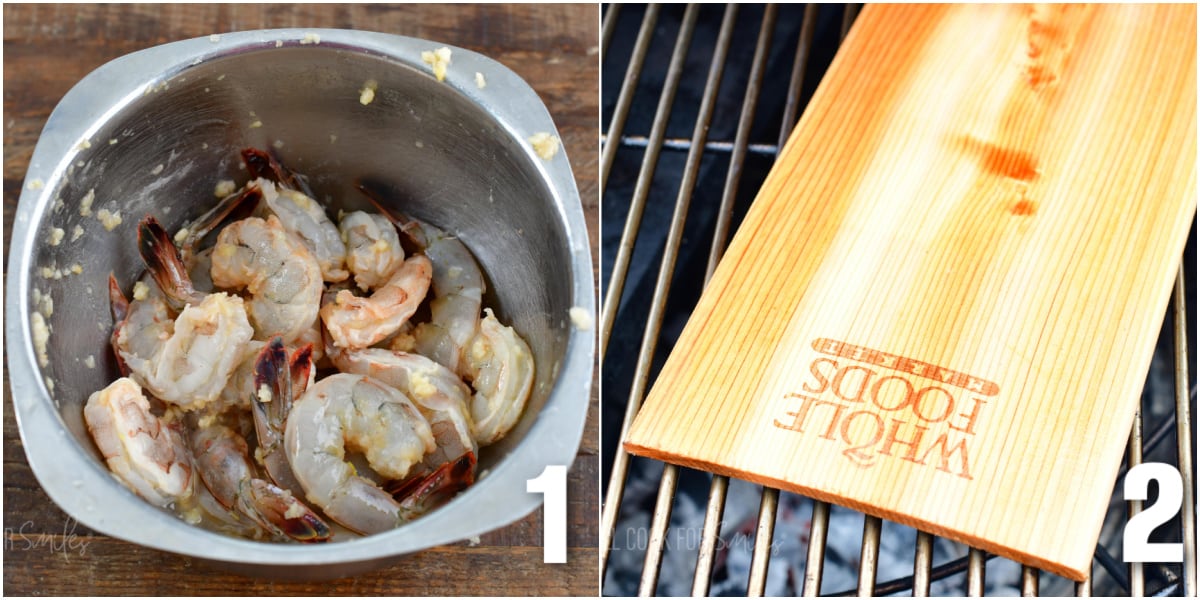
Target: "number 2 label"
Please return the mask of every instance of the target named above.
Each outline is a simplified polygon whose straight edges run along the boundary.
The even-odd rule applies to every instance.
[[[566,563],[566,467],[562,465],[548,465],[538,477],[527,480],[527,493],[540,493],[544,496],[543,513],[543,563]]]
[[[1183,561],[1183,546],[1181,542],[1167,543],[1151,543],[1148,538],[1154,529],[1170,520],[1182,507],[1183,487],[1181,475],[1174,467],[1163,463],[1143,463],[1132,468],[1127,472],[1124,483],[1124,495],[1126,500],[1147,500],[1150,480],[1156,480],[1159,485],[1159,493],[1156,502],[1128,520],[1124,530],[1123,551],[1125,562],[1157,563],[1178,563]]]

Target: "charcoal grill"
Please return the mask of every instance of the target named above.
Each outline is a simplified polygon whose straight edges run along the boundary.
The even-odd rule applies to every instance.
[[[1196,595],[1193,417],[1195,397],[1189,356],[1195,356],[1195,227],[1188,242],[1145,391],[1088,580],[1079,584],[920,532],[903,532],[903,526],[769,488],[754,488],[759,510],[740,528],[728,527],[729,512],[754,513],[734,491],[751,484],[627,455],[618,445],[745,211],[859,11],[858,5],[730,5],[610,5],[603,7],[601,192],[603,208],[602,280],[605,284],[600,330],[604,400],[603,439],[605,494],[601,526],[602,591],[607,595],[673,593],[762,595],[770,591],[801,595],[981,595],[1016,591],[1024,595]],[[1127,564],[1120,561],[1121,533],[1128,518],[1142,510],[1142,502],[1123,502],[1121,479],[1129,466],[1152,460],[1172,464],[1182,472],[1186,492],[1181,513],[1154,533],[1153,541],[1184,541],[1184,564]],[[776,520],[780,505],[809,509],[798,540],[783,540]],[[842,525],[831,541],[831,523],[862,522],[857,554],[833,553],[834,546],[845,547]],[[856,583],[838,589],[823,573],[832,562],[856,570]],[[881,580],[877,570],[883,560],[908,564],[906,574]],[[700,497],[704,509],[681,516],[676,506],[692,506],[687,497]],[[750,555],[749,565],[733,564],[738,551]],[[792,547],[791,556],[775,550]]]

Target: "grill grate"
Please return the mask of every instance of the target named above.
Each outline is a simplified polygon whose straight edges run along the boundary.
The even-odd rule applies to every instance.
[[[857,5],[679,6],[605,5],[602,34],[604,132],[600,184],[604,216],[602,268],[606,287],[600,329],[606,411],[604,439],[607,486],[601,525],[601,569],[605,594],[637,593],[766,594],[769,582],[783,581],[783,592],[807,595],[963,594],[981,597],[1001,578],[1011,578],[1011,592],[1090,595],[1094,592],[1115,595],[1196,594],[1195,529],[1190,418],[1195,397],[1189,386],[1189,317],[1194,318],[1195,255],[1193,231],[1156,356],[1155,366],[1173,364],[1174,401],[1165,411],[1154,409],[1150,379],[1143,397],[1144,416],[1139,414],[1130,437],[1129,466],[1148,458],[1176,464],[1184,475],[1184,508],[1165,540],[1185,540],[1185,565],[1127,565],[1114,558],[1104,540],[1118,540],[1126,519],[1142,509],[1139,501],[1122,510],[1118,486],[1096,554],[1092,579],[1078,584],[919,532],[902,548],[880,546],[888,529],[901,527],[863,514],[861,546],[857,556],[839,556],[830,540],[831,526],[838,525],[835,540],[842,538],[847,510],[768,488],[760,491],[758,513],[730,541],[721,528],[730,507],[746,513],[745,483],[631,456],[618,447],[662,362],[745,211],[858,12]],[[791,539],[776,540],[778,517],[790,523],[797,503],[812,510],[795,560],[777,558],[776,546],[789,546]],[[834,590],[822,571],[835,560],[857,567],[857,586]],[[876,583],[881,560],[901,555],[912,564],[911,575]],[[672,518],[679,496],[706,497],[704,510]],[[735,572],[735,545],[751,555],[742,587],[729,587]],[[625,512],[629,522],[650,522],[648,527],[628,528],[618,544],[618,520]],[[935,561],[937,553],[956,546],[959,556]],[[630,555],[640,555],[640,574],[628,568]],[[621,396],[628,399],[622,419],[613,408]],[[690,586],[681,589],[679,579],[690,576]]]

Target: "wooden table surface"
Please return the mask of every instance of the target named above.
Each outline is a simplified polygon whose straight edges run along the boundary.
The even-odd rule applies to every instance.
[[[4,246],[8,246],[18,197],[32,151],[45,121],[61,97],[86,74],[112,59],[154,45],[217,33],[261,28],[320,27],[373,30],[445,42],[486,54],[511,68],[534,87],[555,119],[579,186],[595,260],[598,255],[597,157],[599,12],[596,5],[291,5],[4,5]],[[543,565],[541,510],[507,527],[482,536],[477,547],[462,543],[439,547],[399,559],[394,566],[355,577],[326,582],[302,583],[246,578],[219,571],[185,557],[144,548],[88,530],[63,513],[42,491],[26,461],[13,412],[5,359],[4,410],[4,595],[295,595],[594,595],[598,593],[598,394],[594,385],[583,442],[568,476],[568,562],[564,565]]]

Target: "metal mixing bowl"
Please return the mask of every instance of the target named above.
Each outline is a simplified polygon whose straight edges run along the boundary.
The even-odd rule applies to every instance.
[[[390,557],[478,535],[520,519],[540,505],[543,496],[526,492],[526,480],[538,476],[547,465],[571,465],[580,444],[592,378],[594,343],[592,332],[574,326],[568,315],[573,306],[594,315],[590,249],[578,193],[565,152],[543,160],[527,140],[538,131],[558,135],[550,116],[532,88],[500,63],[455,47],[445,82],[437,82],[420,54],[444,44],[378,33],[319,29],[249,31],[172,43],[125,56],[94,71],[68,93],[50,116],[33,155],[18,207],[10,250],[5,329],[14,406],[26,455],[37,478],[53,501],[89,528],[134,543],[198,558],[246,574],[293,578],[326,578],[350,575],[385,564]],[[315,194],[335,212],[369,207],[354,184],[368,180],[398,209],[456,234],[475,253],[491,284],[488,301],[531,345],[538,369],[533,393],[521,421],[503,441],[482,450],[479,481],[444,507],[388,533],[314,546],[248,541],[203,530],[141,500],[110,476],[82,421],[82,403],[118,376],[107,342],[111,324],[105,283],[111,271],[127,288],[143,268],[136,250],[136,223],[151,213],[172,231],[210,207],[218,180],[246,181],[237,152],[246,145],[273,150],[287,167],[308,177]],[[34,291],[53,300],[47,367],[39,367],[31,332]],[[123,223],[108,232],[95,216],[81,216],[80,202],[94,189],[93,214],[103,208],[120,213]],[[359,93],[369,79],[378,83],[373,102],[363,106]],[[52,227],[66,234],[57,246],[50,243]],[[476,73],[484,75],[486,87],[477,86]],[[85,233],[72,241],[76,225]],[[61,276],[44,277],[43,267]]]

